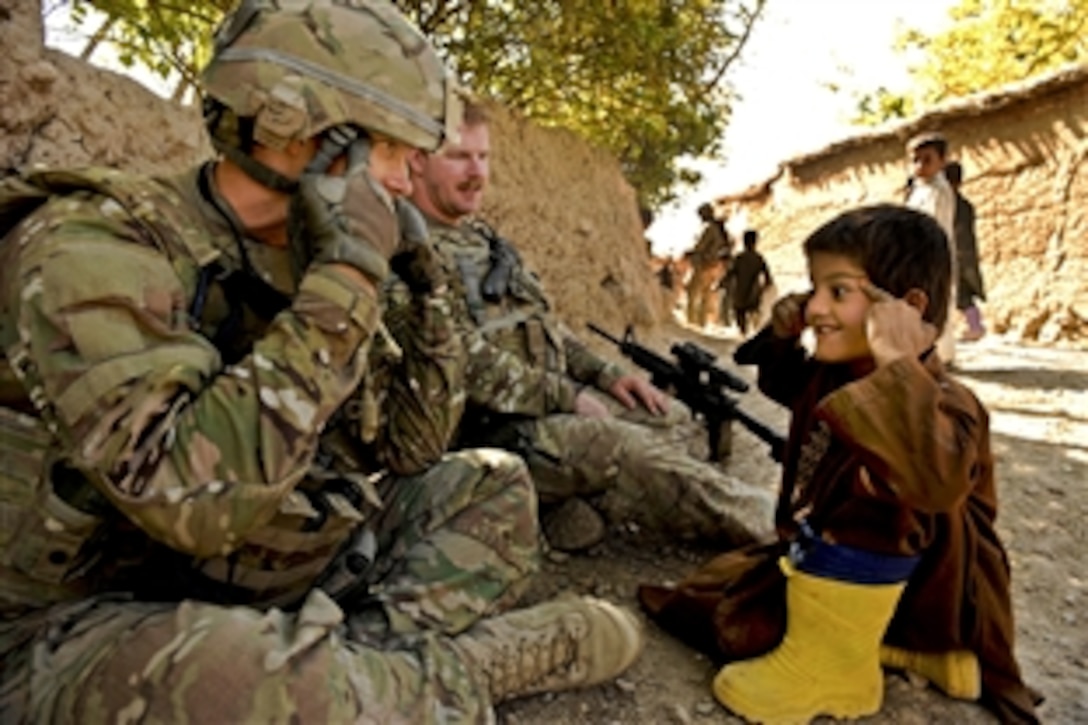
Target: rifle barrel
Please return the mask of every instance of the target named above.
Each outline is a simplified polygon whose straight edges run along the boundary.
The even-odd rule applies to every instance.
[[[778,433],[765,424],[749,415],[734,404],[730,411],[731,415],[740,422],[751,432],[770,446],[772,458],[777,461],[781,462],[786,440]]]
[[[587,326],[589,330],[606,339],[616,345],[621,346],[623,345],[623,341],[604,330],[591,322],[587,322]]]

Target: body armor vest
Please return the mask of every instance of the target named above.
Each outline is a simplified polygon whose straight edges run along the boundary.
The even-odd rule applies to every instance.
[[[463,300],[476,327],[491,343],[518,356],[529,363],[553,371],[562,371],[566,368],[564,347],[558,332],[547,321],[550,304],[538,279],[524,268],[514,248],[487,227],[472,229],[450,229],[432,228],[432,238],[444,258],[450,261],[456,273],[453,277],[453,287]],[[509,267],[497,275],[493,274],[497,264]],[[498,288],[492,283],[496,278],[503,281],[505,289]]]
[[[276,515],[227,556],[198,561],[153,542],[121,515],[83,474],[64,465],[65,444],[30,401],[8,349],[13,333],[0,322],[0,615],[12,615],[105,590],[135,591],[141,597],[169,600],[191,597],[227,604],[292,604],[301,598],[365,519],[382,505],[373,480],[365,474],[367,454],[360,437],[359,402],[351,403],[329,424],[310,475],[283,500]],[[224,343],[258,338],[275,310],[239,309],[239,300],[252,296],[236,287],[238,271],[227,268],[222,254],[201,231],[194,211],[164,185],[156,184],[149,199],[149,181],[105,170],[36,173],[0,181],[0,259],[4,259],[4,236],[54,196],[87,191],[117,200],[146,234],[147,243],[166,254],[177,272],[195,318],[191,323],[210,339],[221,338],[223,358],[239,357],[245,350]],[[231,334],[219,334],[230,324]]]

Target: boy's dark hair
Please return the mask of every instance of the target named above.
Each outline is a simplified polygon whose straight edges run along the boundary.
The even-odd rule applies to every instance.
[[[934,148],[942,159],[946,157],[948,149],[948,144],[947,140],[942,134],[935,132],[926,132],[913,137],[908,141],[907,148],[910,153],[925,148]]]
[[[708,203],[702,203],[697,209],[697,214],[703,221],[708,222],[715,221],[714,208],[712,204]]]
[[[929,299],[922,317],[941,331],[946,323],[951,289],[951,258],[947,237],[934,218],[927,214],[897,205],[881,204],[857,208],[839,215],[816,230],[804,242],[804,252],[809,259],[814,253],[830,253],[847,257],[863,269],[873,284],[901,299],[912,288],[921,289]]]
[[[746,249],[754,249],[758,241],[758,231],[749,229],[744,232],[743,237],[743,244]]]

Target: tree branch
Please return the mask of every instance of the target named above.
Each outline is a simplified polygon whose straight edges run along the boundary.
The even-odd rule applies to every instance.
[[[750,13],[742,34],[737,40],[731,52],[715,72],[713,77],[704,87],[704,92],[708,93],[716,88],[721,81],[729,67],[737,60],[747,43],[754,27],[765,6],[766,0],[756,0],[756,6],[754,11]]]

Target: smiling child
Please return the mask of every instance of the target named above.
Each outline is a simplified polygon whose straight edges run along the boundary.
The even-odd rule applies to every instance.
[[[947,318],[951,265],[946,237],[931,216],[899,206],[879,205],[847,211],[818,229],[803,243],[813,290],[778,300],[769,325],[736,352],[737,363],[759,365],[759,389],[792,411],[776,517],[779,542],[724,553],[674,587],[642,586],[639,600],[661,625],[726,662],[713,684],[719,702],[747,719],[761,722],[806,721],[822,714],[853,719],[878,712],[884,695],[881,665],[917,672],[953,698],[980,699],[1006,722],[1035,722],[1036,696],[1022,682],[1013,651],[1013,624],[1007,556],[994,527],[997,508],[987,411],[970,391],[948,375],[933,346]],[[816,335],[811,356],[799,343],[806,326]]]

